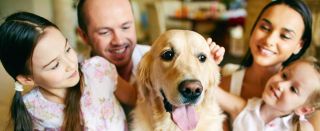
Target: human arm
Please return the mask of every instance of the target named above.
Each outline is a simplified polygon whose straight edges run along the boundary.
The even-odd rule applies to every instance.
[[[217,88],[216,91],[216,95],[217,101],[222,110],[230,114],[231,118],[234,119],[243,109],[246,105],[246,101],[240,97],[232,94],[225,91],[221,88]]]
[[[85,84],[89,91],[94,92],[96,93],[94,94],[102,94],[106,97],[111,97],[113,95],[117,98],[119,102],[128,106],[133,106],[135,105],[136,97],[137,94],[136,89],[118,75],[115,66],[111,63],[105,59],[99,56],[95,56],[87,60],[83,63],[81,68],[84,76],[85,78]]]
[[[134,107],[136,103],[137,96],[137,92],[136,88],[129,84],[129,83],[119,76],[118,75],[117,81],[118,79],[117,85],[117,89],[115,91],[115,95],[119,101],[123,104],[127,105],[131,107]]]
[[[222,109],[223,110],[231,115],[232,118],[235,118],[242,110],[245,106],[246,105],[246,101],[240,97],[227,92],[220,88],[218,88],[216,92],[218,103]],[[218,64],[222,61],[225,50],[223,47],[221,47],[214,42],[213,43],[211,38],[209,38],[208,37],[207,42],[209,45],[211,52],[211,54],[214,60]]]

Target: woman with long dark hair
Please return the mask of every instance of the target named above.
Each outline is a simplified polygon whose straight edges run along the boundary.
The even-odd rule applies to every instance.
[[[240,69],[229,76],[223,77],[220,86],[226,90],[232,93],[247,99],[254,97],[261,97],[263,91],[267,81],[271,76],[275,74],[281,69],[302,56],[310,45],[312,37],[312,16],[310,10],[304,2],[300,0],[275,0],[265,6],[260,13],[252,28],[249,40],[249,49],[241,65],[242,65]]]

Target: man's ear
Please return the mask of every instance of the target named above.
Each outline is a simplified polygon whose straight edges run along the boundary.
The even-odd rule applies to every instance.
[[[27,86],[31,86],[30,87],[35,85],[35,83],[33,79],[29,76],[22,75],[18,75],[16,78],[17,81],[23,85]]]
[[[315,108],[309,105],[305,105],[307,106],[302,106],[297,109],[293,112],[296,112],[294,113],[300,116],[303,115],[307,115],[313,113],[315,110]]]
[[[77,34],[80,36],[84,43],[85,44],[89,44],[89,40],[87,35],[85,31],[84,31],[79,27],[77,27],[76,30]]]
[[[304,44],[304,40],[300,40],[297,47],[296,48],[293,53],[294,55],[295,53],[295,55],[299,53],[302,48]]]

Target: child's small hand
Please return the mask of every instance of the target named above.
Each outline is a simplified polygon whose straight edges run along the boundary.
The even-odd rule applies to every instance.
[[[214,60],[217,64],[220,64],[223,59],[224,54],[225,52],[225,48],[223,47],[221,47],[214,42],[213,42],[211,38],[209,38],[208,37],[207,42],[209,45],[210,51],[211,49],[211,54]]]

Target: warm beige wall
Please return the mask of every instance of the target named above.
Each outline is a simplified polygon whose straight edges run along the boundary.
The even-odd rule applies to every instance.
[[[14,86],[14,82],[13,77],[12,79],[10,75],[7,74],[0,61],[0,131],[2,131],[13,130],[11,129],[12,127],[10,121],[10,108],[15,91]],[[25,93],[29,92],[32,88],[25,87],[23,93]]]
[[[2,18],[11,14],[18,11],[26,11],[35,13],[44,17],[47,19],[52,20],[52,10],[51,6],[52,0],[0,0],[0,17]]]
[[[10,117],[9,114],[9,108],[11,104],[11,102],[13,95],[14,91],[13,86],[13,80],[5,71],[1,63],[0,68],[0,131],[2,131],[7,130],[4,128],[8,125],[8,121]]]

